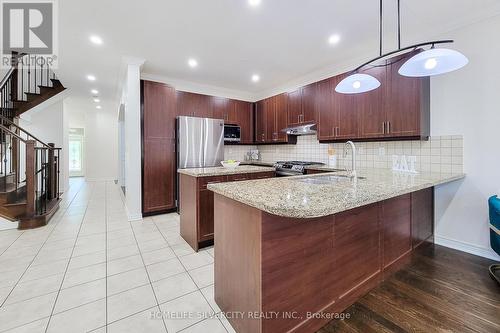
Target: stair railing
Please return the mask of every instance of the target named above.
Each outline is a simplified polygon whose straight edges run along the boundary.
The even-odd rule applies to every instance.
[[[11,67],[4,78],[0,83],[0,115],[8,118],[12,120],[16,115],[14,109],[21,103],[30,101],[30,94],[40,94],[43,88],[50,88],[54,87],[54,82],[56,75],[50,67],[45,58],[27,54],[20,54],[16,52],[12,52]]]
[[[0,162],[0,167],[3,177],[0,183],[0,191],[6,192],[17,191],[25,182],[26,190],[26,201],[27,205],[26,216],[29,217],[46,213],[54,199],[60,200],[60,154],[61,148],[55,148],[53,143],[46,144],[28,137],[24,137],[5,126],[0,123],[0,137],[3,141],[0,145],[0,155],[2,159]],[[18,181],[19,170],[23,169],[21,164],[24,164],[25,176],[24,181]],[[16,180],[13,182],[9,182],[9,175]],[[24,154],[24,159],[20,158]]]

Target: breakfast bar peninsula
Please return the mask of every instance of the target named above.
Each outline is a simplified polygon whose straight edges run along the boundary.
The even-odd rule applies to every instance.
[[[463,178],[464,174],[425,174],[411,175],[382,170],[378,171],[360,170],[356,178],[349,177],[347,173],[339,172],[315,175],[213,184],[208,184],[208,189],[214,192],[215,250],[215,299],[221,310],[232,315],[227,317],[238,333],[315,332],[389,275],[407,262],[413,249],[426,241],[433,243],[434,200],[434,186]]]

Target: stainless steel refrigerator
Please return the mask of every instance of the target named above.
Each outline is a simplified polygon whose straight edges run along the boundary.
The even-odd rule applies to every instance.
[[[221,166],[220,162],[224,160],[224,121],[220,119],[201,118],[181,116],[176,118],[177,164],[177,169],[190,168],[197,168]],[[177,190],[177,198],[176,202],[178,203],[179,193],[179,186],[176,186]],[[177,175],[177,184],[179,184],[179,175]]]
[[[190,117],[181,116],[177,118],[177,164],[178,168],[196,168],[221,166],[220,162],[224,160],[224,121],[217,119]]]

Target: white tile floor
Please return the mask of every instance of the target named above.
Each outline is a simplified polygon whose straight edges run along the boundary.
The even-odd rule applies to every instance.
[[[119,188],[113,182],[85,182],[81,179],[72,179],[70,189],[63,198],[61,207],[47,227],[27,231],[9,230],[0,231],[0,332],[97,332],[234,332],[227,320],[220,314],[220,310],[214,300],[214,284],[213,248],[195,253],[179,235],[179,216],[175,214],[157,216],[131,223],[127,221]]]

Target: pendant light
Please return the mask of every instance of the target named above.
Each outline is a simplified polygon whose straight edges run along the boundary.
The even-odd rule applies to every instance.
[[[345,94],[354,94],[366,92],[376,89],[381,85],[380,81],[374,77],[370,75],[366,74],[355,73],[345,78],[336,86],[335,91]]]
[[[449,43],[453,43],[453,40],[438,40],[421,43],[401,48],[401,25],[400,0],[397,0],[398,14],[397,12],[398,24],[398,49],[384,54],[382,54],[382,15],[383,17],[382,4],[383,0],[380,0],[380,55],[356,68],[350,75],[339,83],[335,89],[338,93],[351,94],[361,93],[376,89],[380,86],[380,82],[373,76],[367,74],[359,73],[367,66],[375,62],[396,54],[401,54],[405,51],[410,51],[420,50],[422,51],[412,57],[403,64],[398,71],[399,75],[410,77],[424,77],[437,75],[447,73],[461,68],[468,64],[468,58],[459,52],[454,50],[443,48],[436,48],[436,45]],[[429,45],[431,48],[427,50],[421,49]]]
[[[370,75],[366,74],[358,73],[358,71],[362,67],[358,67],[352,74],[345,78],[336,86],[335,91],[339,93],[346,94],[355,94],[362,93],[377,89],[381,85],[380,81],[376,78]],[[379,22],[379,56],[382,56],[382,44],[383,14],[383,0],[380,0],[379,11],[380,9]]]
[[[409,77],[418,77],[433,76],[450,72],[461,68],[468,64],[468,59],[461,53],[454,50],[442,48],[432,48],[422,52],[414,56],[405,62],[400,68],[398,72],[401,75]]]

